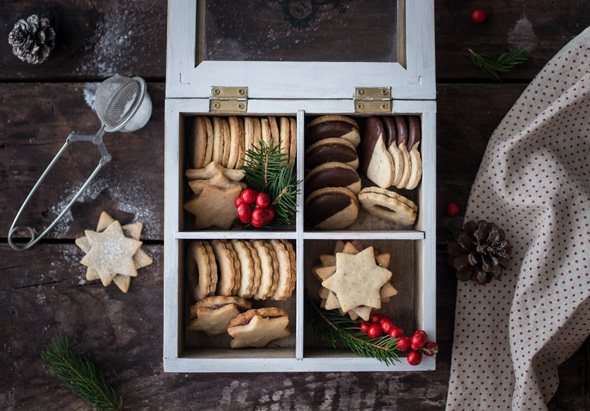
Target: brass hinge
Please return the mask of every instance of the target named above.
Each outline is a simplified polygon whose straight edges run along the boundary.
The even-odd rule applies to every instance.
[[[391,112],[392,108],[392,100],[390,87],[356,87],[354,97],[355,113],[378,113]]]
[[[247,87],[222,87],[214,86],[211,88],[210,105],[210,111],[215,112],[247,112],[247,105],[248,91]]]

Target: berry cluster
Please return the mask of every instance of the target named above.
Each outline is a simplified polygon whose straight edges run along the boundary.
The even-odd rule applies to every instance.
[[[435,356],[438,352],[438,345],[434,342],[428,342],[426,332],[422,330],[416,331],[411,338],[404,336],[403,330],[395,326],[389,317],[374,313],[371,315],[370,322],[364,322],[360,324],[360,329],[361,333],[365,333],[371,338],[379,338],[383,333],[387,334],[392,338],[398,339],[396,345],[400,351],[412,350],[407,356],[407,362],[411,365],[417,365],[421,363],[423,354],[427,356]]]
[[[275,209],[270,205],[271,201],[269,195],[265,193],[258,193],[255,189],[247,188],[235,199],[235,205],[237,209],[237,214],[240,220],[244,223],[250,223],[255,227],[260,227],[268,224],[275,218]]]

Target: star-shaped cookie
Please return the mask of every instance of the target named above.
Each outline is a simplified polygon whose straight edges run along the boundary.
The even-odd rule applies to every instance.
[[[86,280],[92,281],[100,278],[104,286],[108,285],[113,281],[123,292],[127,292],[129,287],[131,275],[123,273],[112,275],[100,275],[95,265],[88,262],[87,257],[91,252],[92,246],[89,237],[85,236],[75,239],[76,245],[84,251],[87,255],[82,259],[81,263],[88,266],[86,274]],[[119,222],[114,219],[106,212],[102,212],[97,225],[96,231],[86,230],[92,232],[91,236],[96,238],[95,234],[101,234],[107,230],[112,224],[117,223],[111,230],[118,231],[117,226],[121,229],[127,240],[132,239],[141,245],[140,238],[143,224],[139,222],[125,225],[121,227]],[[134,272],[136,277],[138,269],[149,265],[154,261],[139,247],[136,252],[132,255],[134,269],[127,267],[129,274]]]
[[[230,229],[233,222],[237,217],[235,201],[242,191],[241,185],[237,184],[230,188],[223,189],[210,185],[206,185],[198,197],[184,204],[184,209],[195,215],[195,229],[202,229],[214,226],[227,230]]]
[[[355,255],[342,253],[336,253],[336,272],[328,278],[322,282],[322,286],[335,293],[340,303],[342,310],[346,312],[360,306],[365,306],[377,308],[381,307],[380,289],[392,276],[391,271],[378,266],[375,261],[374,252],[373,247],[369,247]]]

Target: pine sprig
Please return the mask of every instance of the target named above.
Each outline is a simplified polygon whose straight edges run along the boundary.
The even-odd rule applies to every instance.
[[[345,316],[334,310],[326,310],[319,307],[312,299],[308,297],[309,304],[307,304],[306,317],[310,319],[311,324],[322,338],[331,342],[334,348],[339,346],[348,348],[355,353],[361,356],[374,358],[388,365],[390,365],[399,360],[396,347],[397,339],[391,338],[387,335],[374,339],[365,334],[361,333],[358,325],[353,324],[349,317]]]
[[[98,372],[92,363],[72,350],[68,342],[68,338],[63,339],[57,336],[41,355],[46,362],[50,371],[63,381],[63,385],[69,388],[76,394],[90,402],[99,410],[118,411],[122,409],[122,398],[118,398],[117,394],[113,388],[109,386],[103,374]]]
[[[472,49],[468,49],[473,63],[483,71],[487,75],[491,78],[499,82],[503,82],[499,74],[501,72],[507,72],[514,68],[517,65],[524,63],[528,58],[528,51],[524,48],[520,48],[504,53],[496,60],[491,59],[488,55],[476,53]]]
[[[263,140],[259,140],[259,144],[247,150],[242,168],[245,172],[245,176],[248,186],[259,192],[264,192],[268,194],[271,199],[271,203],[275,210],[276,216],[273,222],[282,223],[289,223],[291,217],[293,216],[297,209],[296,197],[299,192],[299,187],[300,181],[295,181],[295,175],[294,168],[288,164],[288,158],[286,154],[281,152],[279,145],[275,145],[272,139],[269,146]]]

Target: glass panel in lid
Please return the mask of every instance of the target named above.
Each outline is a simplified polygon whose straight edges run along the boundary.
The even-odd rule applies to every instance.
[[[197,34],[198,52],[197,61],[277,61],[358,62],[399,62],[403,64],[404,36],[399,31],[404,28],[403,13],[398,6],[398,0],[251,0],[203,1],[199,3],[199,20],[204,23]]]

